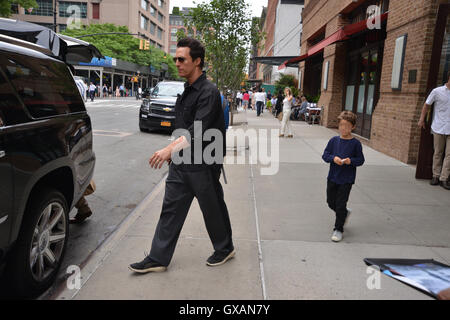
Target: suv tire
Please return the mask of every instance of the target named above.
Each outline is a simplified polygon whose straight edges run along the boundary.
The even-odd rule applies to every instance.
[[[42,293],[49,288],[54,281],[63,260],[68,241],[69,229],[68,205],[65,198],[60,192],[53,189],[46,188],[35,194],[27,208],[21,230],[10,260],[7,267],[7,271],[14,293],[21,297],[32,298]]]

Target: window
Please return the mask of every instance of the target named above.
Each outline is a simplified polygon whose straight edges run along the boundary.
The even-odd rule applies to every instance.
[[[77,2],[64,2],[60,1],[59,4],[59,16],[62,17],[75,17],[87,19],[87,3]]]
[[[33,9],[30,14],[29,10],[25,10],[25,14],[28,15],[47,16],[53,16],[53,1],[51,0],[36,0],[38,7]]]
[[[151,5],[150,11],[151,15],[155,17],[156,17],[156,14],[157,10],[152,6]]]
[[[62,63],[51,60],[45,60],[39,59],[29,56],[18,56],[11,53],[2,54],[5,58],[2,62],[6,74],[11,81],[13,86],[31,114],[35,118],[41,118],[74,112],[80,112],[85,110],[82,100],[76,85],[66,65]]]
[[[148,30],[148,25],[149,19],[142,15],[141,16],[141,23],[140,25],[141,29]]]
[[[149,4],[147,0],[141,0],[141,7],[145,10],[147,11],[148,10],[148,6]]]
[[[177,30],[179,29],[175,28],[171,28],[171,33],[172,35],[177,33]]]
[[[172,35],[171,37],[171,41],[177,41],[177,36],[176,35]]]
[[[60,33],[66,30],[67,29],[67,25],[65,24],[59,24],[59,31]]]
[[[162,29],[158,27],[157,33],[157,37],[160,39],[162,39],[163,34],[163,30]]]
[[[163,8],[164,4],[164,1],[160,0],[158,0],[158,6],[161,8]]]
[[[93,14],[92,12],[93,19],[100,19],[100,4],[98,3],[94,3],[92,4]]]
[[[156,27],[156,23],[155,25],[152,21],[150,24],[150,33],[154,35],[155,33]]]
[[[158,12],[158,21],[161,23],[163,23],[164,17],[161,13]]]
[[[163,45],[157,44],[157,47],[162,50],[163,47],[161,46]]]

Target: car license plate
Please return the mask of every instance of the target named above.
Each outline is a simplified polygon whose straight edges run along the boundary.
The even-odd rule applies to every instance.
[[[167,121],[162,121],[161,124],[161,126],[170,127],[171,125],[171,123]]]

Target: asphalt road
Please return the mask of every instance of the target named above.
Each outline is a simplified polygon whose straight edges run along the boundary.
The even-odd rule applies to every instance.
[[[92,121],[94,134],[93,143],[96,159],[94,178],[97,188],[95,193],[86,197],[93,214],[90,218],[80,225],[70,225],[69,232],[69,241],[65,257],[59,274],[57,283],[68,277],[67,268],[72,265],[80,266],[87,262],[90,254],[96,250],[99,246],[141,202],[161,180],[168,171],[167,164],[159,170],[151,169],[148,164],[148,160],[153,153],[169,144],[170,134],[161,132],[146,133],[139,130],[138,121],[139,109],[141,102],[133,98],[120,98],[116,99],[90,101],[86,103],[87,109]],[[54,293],[56,285],[41,297],[45,299]],[[76,215],[76,208],[70,212],[70,218]],[[0,297],[8,294],[0,291]],[[155,230],[149,230],[150,234]]]

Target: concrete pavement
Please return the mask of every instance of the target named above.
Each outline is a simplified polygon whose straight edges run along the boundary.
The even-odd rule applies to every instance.
[[[228,184],[222,183],[233,229],[236,257],[222,266],[211,268],[204,263],[213,250],[207,234],[198,204],[194,201],[185,223],[171,264],[166,272],[142,275],[136,275],[128,270],[128,264],[144,259],[144,252],[149,250],[161,207],[164,191],[164,181],[137,207],[115,232],[81,269],[81,288],[64,289],[54,298],[83,300],[90,299],[256,299],[430,299],[429,297],[382,274],[380,288],[371,290],[367,288],[368,273],[363,258],[397,258],[434,259],[450,265],[450,199],[448,191],[414,179],[415,169],[365,146],[363,147],[366,163],[358,169],[356,182],[351,193],[349,205],[353,210],[341,243],[333,243],[330,239],[334,222],[334,213],[327,207],[325,195],[328,166],[322,161],[321,156],[327,142],[337,132],[317,125],[312,126],[302,122],[293,122],[294,139],[280,139],[279,172],[274,175],[261,175],[261,164],[229,164],[225,166]],[[266,111],[258,118],[254,110],[234,115],[234,120],[243,129],[278,129],[280,123]],[[235,154],[229,141],[229,155]],[[75,284],[71,277],[68,285]]]

